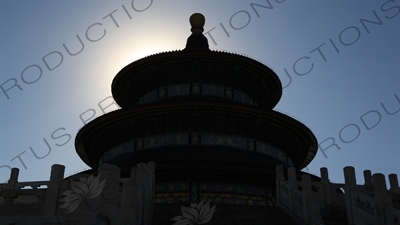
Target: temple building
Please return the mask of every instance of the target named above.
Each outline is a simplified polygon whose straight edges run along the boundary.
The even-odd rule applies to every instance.
[[[364,171],[365,185],[356,185],[354,168],[348,166],[344,170],[346,184],[334,184],[329,181],[327,168],[322,168],[320,177],[300,171],[312,161],[318,151],[318,142],[310,129],[295,119],[273,110],[283,94],[279,77],[267,66],[255,60],[241,55],[210,50],[207,39],[202,33],[205,20],[203,14],[195,13],[190,17],[191,33],[184,49],[147,56],[128,65],[117,74],[112,83],[112,93],[115,101],[122,108],[92,120],[79,131],[75,140],[76,153],[92,169],[64,178],[64,165],[53,165],[49,181],[27,182],[18,182],[18,169],[13,169],[7,184],[0,184],[0,224],[117,224],[148,225],[171,224],[175,225],[204,224],[254,225],[259,224],[367,224],[400,224],[399,198],[400,190],[395,173],[389,176],[391,189],[387,190],[384,176],[380,174],[371,175],[371,171]]]

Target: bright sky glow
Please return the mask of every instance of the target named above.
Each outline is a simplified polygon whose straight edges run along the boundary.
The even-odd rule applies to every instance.
[[[235,1],[94,1],[11,1],[3,0],[0,4],[0,121],[0,183],[9,179],[10,167],[20,167],[20,181],[49,179],[51,165],[56,163],[66,165],[66,175],[87,167],[75,153],[74,140],[77,131],[88,121],[107,112],[117,109],[111,98],[111,81],[118,71],[131,62],[147,55],[165,51],[183,49],[190,34],[189,16],[195,12],[202,12],[206,18],[205,32],[211,49],[215,49],[244,54],[268,65],[279,75],[284,88],[282,98],[276,109],[297,118],[312,130],[320,143],[320,148],[314,160],[305,170],[319,174],[319,167],[327,167],[332,181],[343,182],[343,167],[351,165],[356,169],[358,183],[363,183],[362,171],[366,169],[386,175],[400,172],[400,0],[350,1],[289,1],[263,1],[257,0]]]

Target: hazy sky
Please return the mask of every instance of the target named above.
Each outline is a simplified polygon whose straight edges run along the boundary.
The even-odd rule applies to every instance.
[[[294,117],[302,122],[314,132],[320,145],[318,153],[306,170],[319,174],[319,168],[326,166],[333,182],[343,182],[343,167],[350,165],[356,167],[357,183],[363,183],[362,170],[369,169],[374,173],[400,173],[400,0],[350,1],[327,1],[323,0],[305,1],[292,0],[260,1],[256,0],[242,1],[75,1],[60,0],[56,1],[1,1],[0,7],[1,23],[0,54],[0,183],[8,180],[11,166],[20,168],[19,181],[49,180],[51,164],[62,164],[66,166],[66,175],[87,168],[75,152],[74,139],[77,132],[87,121],[117,108],[110,97],[112,79],[122,67],[135,60],[152,53],[183,49],[190,33],[189,16],[195,12],[202,12],[206,18],[205,32],[211,49],[237,53],[249,56],[270,66],[279,76],[284,87],[282,99],[275,109]]]

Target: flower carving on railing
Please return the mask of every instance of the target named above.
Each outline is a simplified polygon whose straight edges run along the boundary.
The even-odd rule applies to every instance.
[[[71,181],[71,189],[60,194],[66,196],[58,201],[65,202],[59,208],[66,208],[66,213],[70,213],[77,209],[80,203],[85,200],[95,198],[100,195],[102,191],[106,184],[105,179],[100,182],[100,175],[94,178],[93,174],[89,178],[85,178],[81,177],[79,181]]]
[[[364,203],[364,209],[363,207],[364,211],[365,211],[372,215],[376,214],[374,212],[374,206],[373,208],[369,202],[365,202],[367,203]]]
[[[357,195],[357,197],[353,199],[354,203],[354,205],[366,212],[372,215],[375,215],[375,211],[371,204],[367,201],[362,201]]]
[[[318,192],[319,188],[318,186],[312,185],[311,188],[313,192]]]
[[[182,216],[177,216],[170,220],[177,221],[172,225],[191,225],[204,224],[210,221],[211,220],[213,215],[217,209],[216,210],[216,205],[215,205],[210,208],[210,205],[211,199],[205,203],[203,199],[199,204],[194,203],[190,203],[190,207],[186,207],[182,205],[181,206],[181,210]]]

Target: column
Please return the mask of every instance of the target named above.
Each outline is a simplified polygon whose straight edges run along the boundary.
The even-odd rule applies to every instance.
[[[356,188],[356,182],[355,171],[354,167],[348,166],[344,168],[345,186],[345,192],[346,206],[347,214],[348,224],[353,224],[354,218],[352,206],[352,200],[351,191],[350,191],[352,188]]]
[[[364,177],[364,181],[365,179],[364,187],[365,185],[366,190],[371,191],[373,191],[373,187],[372,180],[371,171],[369,170],[365,170],[363,171]]]
[[[326,167],[322,167],[320,170],[323,195],[324,197],[324,203],[329,205],[334,203],[333,202],[332,189],[332,188],[330,180],[329,182],[329,177],[327,168]]]
[[[281,204],[281,186],[281,182],[284,181],[284,172],[283,165],[277,165],[276,168],[276,187],[277,203],[280,204]]]
[[[98,203],[100,207],[96,211],[96,215],[101,218],[102,221],[107,222],[114,223],[113,221],[117,220],[116,216],[119,211],[118,203],[120,198],[119,188],[120,189],[119,182],[120,184],[120,167],[110,164],[104,164],[99,167],[97,176],[100,176],[101,180],[105,179],[106,186],[103,188],[102,193],[98,198]]]
[[[9,190],[5,193],[8,193],[4,196],[3,196],[5,200],[8,204],[12,204],[13,201],[17,196],[16,192],[15,187],[18,182],[19,169],[17,168],[12,168],[10,175],[10,178],[6,186],[6,190]]]
[[[311,179],[309,175],[305,174],[306,175],[302,175],[302,193],[303,211],[303,219],[306,224],[312,223],[311,222],[311,215],[310,208],[311,206],[310,201],[309,201],[312,194],[311,183]]]
[[[379,219],[378,223],[381,224],[386,224],[385,207],[387,205],[391,203],[392,202],[391,198],[388,193],[386,184],[385,177],[382,173],[377,173],[373,175],[373,184],[375,196],[374,199],[376,210],[379,211],[380,217],[376,217]]]
[[[396,195],[400,194],[400,189],[399,187],[397,174],[389,174],[390,191],[391,194],[396,194]]]
[[[293,197],[294,199],[293,193],[293,189],[298,189],[298,186],[296,176],[296,168],[294,167],[289,167],[288,170],[288,192],[290,201],[289,204],[290,210],[294,211],[293,210]]]
[[[155,204],[154,198],[155,186],[155,162],[149,162],[148,164],[144,163],[139,163],[136,167],[131,170],[131,179],[124,183],[121,202],[121,211],[120,218],[121,224],[141,225],[144,224],[152,224],[153,217]]]
[[[9,179],[7,184],[6,189],[9,190],[15,189],[15,186],[18,182],[19,169],[17,168],[12,168],[10,175],[10,179]]]
[[[128,180],[124,182],[121,197],[121,203],[120,224],[133,224],[135,211],[134,208],[135,203],[134,199],[135,193],[135,183],[133,180],[134,178],[135,168],[131,170],[131,179]]]
[[[47,187],[45,198],[44,210],[43,211],[44,215],[55,215],[56,213],[59,195],[59,188],[61,187],[63,180],[64,176],[65,166],[56,164],[55,163],[52,167],[51,171],[50,180]]]

